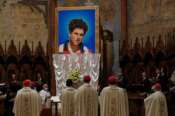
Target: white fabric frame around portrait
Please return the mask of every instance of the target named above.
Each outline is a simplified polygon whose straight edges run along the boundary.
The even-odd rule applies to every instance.
[[[90,75],[92,79],[91,80],[90,84],[95,88],[97,88],[98,84],[99,73],[100,67],[100,54],[53,54],[53,64],[55,73],[56,87],[56,95],[59,96],[61,95],[61,91],[66,87],[65,83],[68,77],[70,71],[74,69],[79,69],[80,71],[80,79],[78,80],[82,81],[83,76],[86,75]]]

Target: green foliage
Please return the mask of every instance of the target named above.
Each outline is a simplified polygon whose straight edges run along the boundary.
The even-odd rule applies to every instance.
[[[79,80],[80,76],[80,70],[76,68],[76,69],[71,70],[69,73],[68,78],[72,80],[72,81],[76,81]]]

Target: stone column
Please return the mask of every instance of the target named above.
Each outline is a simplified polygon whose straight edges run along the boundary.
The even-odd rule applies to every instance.
[[[120,73],[121,71],[119,64],[120,48],[118,47],[122,46],[119,44],[121,44],[120,42],[127,38],[127,0],[118,0],[117,12],[116,12],[117,14],[115,18],[115,21],[114,26],[115,24],[114,31],[114,40],[113,44],[114,54],[114,59],[113,72],[116,73]]]
[[[103,29],[111,31],[113,34],[113,40],[111,48],[112,52],[113,62],[112,70],[111,74],[113,71],[113,73],[117,73],[119,69],[119,48],[120,32],[121,32],[120,29],[121,20],[120,16],[121,10],[121,6],[120,4],[121,0],[111,0],[109,1],[105,0],[101,0],[100,3],[101,17],[101,21],[103,28]],[[106,54],[109,55],[111,54]]]

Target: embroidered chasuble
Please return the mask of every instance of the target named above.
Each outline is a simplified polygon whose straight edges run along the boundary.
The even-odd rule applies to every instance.
[[[78,91],[77,89],[76,98],[76,107],[77,105],[76,109],[77,107],[76,112],[76,116],[98,116],[98,95],[96,90],[90,86],[91,85],[86,83],[79,87]]]
[[[115,85],[111,85],[109,86],[104,88],[101,93],[99,98],[100,104],[100,110],[101,116],[129,116],[129,112],[128,99],[127,92],[123,89],[119,87],[118,87]]]
[[[16,116],[40,116],[40,112],[42,107],[42,102],[41,98],[38,93],[34,90],[33,90],[29,87],[25,87],[23,88],[17,92],[17,96],[16,96],[14,104],[13,111],[15,115]]]
[[[75,116],[75,103],[76,105],[75,100],[75,94],[76,90],[74,88],[70,87],[69,87],[65,89],[64,89],[61,96],[61,116]]]
[[[145,107],[145,116],[168,116],[167,104],[165,95],[160,91],[156,91],[156,92],[152,94],[146,98],[144,99]]]

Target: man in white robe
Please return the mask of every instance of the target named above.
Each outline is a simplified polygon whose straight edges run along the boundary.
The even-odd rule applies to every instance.
[[[42,105],[45,106],[48,98],[52,96],[51,95],[48,89],[48,85],[45,83],[44,85],[43,83],[43,88],[39,93],[40,97],[41,95],[42,101]]]
[[[174,70],[171,75],[170,80],[175,86],[175,70]]]
[[[75,104],[76,106],[75,99],[75,93],[76,91],[73,87],[73,83],[71,79],[69,79],[66,81],[66,85],[67,87],[62,91],[61,100],[61,116],[75,116]]]
[[[161,92],[161,87],[159,83],[156,83],[152,88],[155,92],[146,98],[144,99],[145,109],[145,116],[168,116],[167,104],[165,95]]]
[[[37,92],[38,91],[33,90],[30,88],[31,84],[31,81],[29,80],[25,80],[23,83],[23,85],[24,87],[18,91],[16,96],[15,99],[13,110],[13,111],[15,115],[16,116],[40,116],[40,112],[42,107],[41,100],[42,102],[41,98]]]
[[[85,76],[83,80],[84,80],[84,84],[78,88],[76,95],[76,106],[77,104],[76,111],[76,116],[98,116],[98,94],[96,90],[89,84],[91,79],[90,76]]]
[[[101,116],[129,116],[129,109],[128,102],[128,98],[126,90],[124,90],[124,89],[117,86],[117,82],[118,78],[115,76],[111,76],[108,78],[108,82],[109,86],[105,87],[100,94],[99,100],[100,102],[100,112]]]

